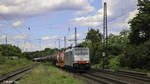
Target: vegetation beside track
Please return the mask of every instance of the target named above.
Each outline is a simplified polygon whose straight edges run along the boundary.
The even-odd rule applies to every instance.
[[[41,65],[34,69],[26,75],[24,76],[22,80],[20,80],[18,84],[85,84],[81,81],[73,78],[73,76],[53,66],[49,63],[43,63],[45,64],[41,64]]]
[[[5,57],[0,56],[0,59],[3,59],[3,63],[0,63],[0,77],[2,77],[2,76],[12,72],[14,72],[19,69],[31,66],[34,64],[33,62],[28,60],[24,58],[12,60],[13,59],[7,59],[9,58]]]
[[[2,76],[12,72],[14,72],[19,69],[31,66],[34,64],[33,62],[28,60],[24,57],[23,56],[23,55],[20,48],[17,47],[9,44],[1,44],[0,47],[0,77],[2,77]]]

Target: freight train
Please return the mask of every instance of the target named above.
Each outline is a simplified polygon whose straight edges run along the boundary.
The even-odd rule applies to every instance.
[[[56,54],[58,55],[53,55],[45,57],[39,58],[34,58],[33,61],[46,61],[44,60],[49,61],[56,61],[56,65],[62,68],[68,69],[71,70],[81,71],[85,71],[89,69],[90,69],[90,57],[89,48],[83,47],[70,47],[72,48],[67,48],[65,51],[61,52],[61,51]]]

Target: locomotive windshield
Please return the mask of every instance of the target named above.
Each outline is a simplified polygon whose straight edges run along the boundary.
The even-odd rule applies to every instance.
[[[88,55],[88,49],[75,49],[75,55]]]

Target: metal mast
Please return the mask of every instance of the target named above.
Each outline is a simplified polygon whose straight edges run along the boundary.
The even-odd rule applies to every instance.
[[[108,3],[104,2],[104,11],[103,24],[103,37],[104,43],[107,43],[107,4]]]
[[[77,28],[75,26],[75,46],[77,46]]]
[[[7,34],[5,38],[5,42],[7,45]]]
[[[66,49],[66,36],[64,36],[64,49]]]
[[[60,50],[60,39],[58,39],[59,46],[58,46]]]
[[[103,49],[104,49],[102,54],[103,58],[103,67],[102,68],[104,69],[105,62],[104,58],[107,54],[107,35],[108,37],[107,32],[107,4],[108,3],[104,2],[104,11],[103,24],[103,41],[102,39],[103,43]]]

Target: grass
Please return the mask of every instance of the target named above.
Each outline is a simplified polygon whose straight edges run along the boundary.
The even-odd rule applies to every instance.
[[[24,58],[22,58],[18,59],[20,58],[12,60],[7,58],[7,57],[0,56],[0,77],[2,77],[2,76],[15,71],[19,69],[24,68],[30,66],[32,66],[33,62],[28,60]]]
[[[23,77],[25,79],[20,80],[18,84],[85,84],[80,80],[74,79],[72,75],[68,73],[58,69],[57,68],[53,66],[48,63],[49,64],[45,63],[47,64],[43,64],[34,69],[28,74]]]

